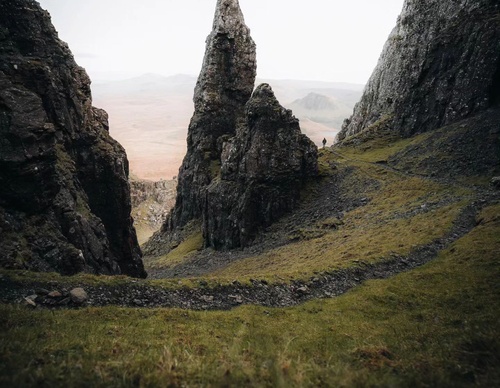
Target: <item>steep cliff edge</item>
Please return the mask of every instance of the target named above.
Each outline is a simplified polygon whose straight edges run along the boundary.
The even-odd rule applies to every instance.
[[[445,0],[406,0],[402,13],[384,48],[378,64],[365,89],[362,99],[355,107],[352,117],[345,122],[337,140],[343,141],[364,131],[383,128],[405,137],[442,127],[466,118],[500,103],[500,6],[497,0]]]
[[[63,274],[86,272],[101,274],[125,274],[137,277],[146,277],[130,212],[131,208],[128,178],[128,163],[124,149],[109,136],[106,112],[92,107],[90,81],[84,70],[76,64],[66,44],[60,41],[47,12],[42,10],[37,2],[29,0],[9,0],[0,4],[0,264],[4,267],[59,272]]]
[[[188,130],[187,153],[179,172],[176,205],[160,232],[154,235],[144,248],[147,255],[156,256],[167,253],[188,236],[202,228],[204,246],[219,249],[229,249],[248,245],[260,230],[293,208],[298,200],[300,190],[306,178],[317,173],[317,148],[308,138],[301,134],[297,119],[279,104],[269,85],[260,85],[252,96],[256,72],[256,48],[244,19],[237,0],[218,0],[211,34],[207,37],[207,45],[202,69],[194,93],[195,111]]]

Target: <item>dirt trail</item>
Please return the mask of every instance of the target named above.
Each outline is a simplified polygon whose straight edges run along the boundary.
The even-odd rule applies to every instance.
[[[254,280],[251,285],[244,285],[235,280],[232,284],[210,287],[201,279],[198,287],[182,287],[175,289],[151,285],[148,281],[131,280],[121,285],[111,285],[93,286],[75,282],[72,287],[84,287],[90,297],[86,305],[95,306],[107,306],[112,305],[132,307],[173,307],[198,310],[222,310],[229,309],[245,304],[252,304],[270,307],[284,307],[293,306],[312,299],[327,298],[338,296],[370,279],[384,279],[420,266],[434,259],[441,251],[476,227],[476,216],[486,205],[500,202],[500,193],[496,190],[475,188],[475,202],[464,208],[447,234],[429,244],[418,247],[407,256],[394,255],[379,263],[370,264],[354,260],[353,267],[334,271],[317,274],[307,281],[294,281],[284,284],[270,284],[261,280]],[[315,193],[292,214],[284,218],[267,230],[263,237],[247,250],[228,252],[203,252],[184,263],[173,268],[150,271],[150,278],[178,278],[199,276],[208,273],[229,263],[287,243],[287,236],[293,228],[309,225],[320,219],[327,218],[366,204],[361,197],[332,201],[337,193],[342,176],[336,174],[326,178],[313,189]],[[47,284],[42,282],[20,283],[13,282],[6,277],[0,276],[0,303],[19,303],[40,288],[64,290],[70,288],[67,283],[63,286],[54,281]],[[384,164],[362,162],[379,166],[401,175],[413,176]],[[421,177],[445,184],[457,183],[433,177]],[[365,183],[367,187],[378,183],[368,178]],[[334,151],[337,156],[345,160],[349,159]],[[46,306],[41,307],[55,307],[53,304]]]
[[[287,284],[269,284],[264,281],[255,280],[251,285],[241,285],[236,281],[229,285],[221,285],[210,289],[202,280],[198,288],[167,289],[151,285],[144,281],[132,281],[128,284],[117,286],[88,286],[84,284],[75,284],[71,286],[83,286],[89,295],[88,306],[105,306],[112,305],[132,307],[174,307],[198,310],[222,310],[229,309],[245,304],[252,304],[271,307],[282,307],[293,306],[312,299],[336,297],[369,279],[384,279],[420,266],[435,258],[439,252],[464,235],[476,226],[476,214],[493,199],[482,198],[464,209],[456,221],[451,231],[446,235],[430,244],[419,247],[407,256],[394,256],[383,262],[375,264],[358,262],[356,267],[317,275],[306,282],[298,281]],[[48,285],[43,283],[20,284],[0,277],[0,303],[19,303],[38,288],[57,287],[56,281]]]

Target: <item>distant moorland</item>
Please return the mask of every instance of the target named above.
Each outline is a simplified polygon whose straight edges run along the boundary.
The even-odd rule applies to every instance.
[[[109,115],[111,135],[123,145],[127,152],[132,173],[138,178],[151,180],[170,179],[178,174],[178,170],[186,151],[186,138],[188,125],[194,109],[192,100],[196,77],[185,75],[178,75],[167,77],[155,74],[147,74],[139,77],[121,81],[97,82],[92,85],[93,96],[95,105],[106,110]],[[330,145],[340,129],[343,119],[349,117],[356,102],[360,98],[363,86],[355,84],[290,80],[257,80],[257,84],[263,82],[270,83],[280,102],[286,107],[291,109],[300,120],[302,130],[319,146],[325,137]]]

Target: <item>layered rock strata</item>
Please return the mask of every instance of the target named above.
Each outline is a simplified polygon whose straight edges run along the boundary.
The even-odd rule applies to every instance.
[[[361,101],[356,105],[352,117],[345,122],[337,140],[342,141],[365,130],[382,126],[405,137],[435,129],[471,116],[492,106],[500,105],[500,3],[496,0],[406,0],[400,17],[385,46],[377,66],[366,87]]]
[[[83,69],[77,65],[67,45],[59,40],[48,13],[42,10],[37,2],[30,0],[9,0],[0,3],[0,262],[3,267],[59,272],[66,275],[84,272],[100,274],[125,274],[137,277],[146,277],[130,212],[131,208],[128,178],[128,163],[124,149],[110,137],[106,112],[93,107],[92,103],[89,78]]]

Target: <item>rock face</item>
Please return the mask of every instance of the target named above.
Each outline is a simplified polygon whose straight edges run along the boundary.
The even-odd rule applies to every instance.
[[[237,0],[218,0],[213,25],[213,31],[208,37],[203,66],[196,85],[194,96],[195,111],[189,126],[187,142],[187,153],[179,172],[176,205],[168,222],[168,229],[172,230],[185,225],[192,220],[201,217],[206,188],[217,174],[220,164],[223,142],[235,135],[237,123],[244,119],[244,108],[251,95],[254,86],[256,74],[256,59],[255,44],[250,36],[250,31],[246,25]]]
[[[259,229],[266,226],[295,206],[299,196],[299,191],[307,176],[317,174],[317,149],[309,139],[300,133],[298,122],[291,113],[279,105],[269,85],[262,85],[252,94],[256,73],[255,45],[246,26],[237,0],[218,0],[212,33],[208,36],[204,64],[194,94],[195,112],[189,127],[187,153],[179,173],[176,204],[160,233],[155,235],[146,246],[146,254],[156,255],[165,252],[160,246],[170,239],[170,247],[177,245],[183,228],[193,221],[202,224],[205,246],[223,249],[244,246],[250,243]]]
[[[3,267],[59,272],[63,274],[74,274],[81,271],[100,274],[125,274],[138,277],[146,277],[130,213],[131,209],[128,179],[128,162],[123,148],[109,136],[106,112],[92,107],[90,81],[84,70],[76,64],[67,45],[59,40],[48,13],[42,10],[37,2],[29,0],[11,0],[0,3],[0,262]]]
[[[132,206],[132,215],[134,219],[134,223],[137,233],[139,243],[143,244],[157,231],[161,228],[170,212],[175,204],[176,188],[177,180],[155,182],[135,179],[130,179]]]
[[[255,237],[260,228],[268,226],[284,214],[294,208],[300,196],[300,191],[307,178],[317,174],[317,148],[307,136],[301,134],[298,120],[293,116],[291,111],[284,108],[278,103],[270,86],[262,83],[255,91],[246,106],[246,122],[239,127],[236,136],[224,144],[221,160],[220,176],[213,180],[208,188],[203,215],[203,233],[206,245],[220,249],[228,249],[248,245]]]
[[[400,17],[385,46],[378,64],[365,89],[362,99],[356,106],[352,117],[346,121],[337,139],[341,141],[370,128],[382,125],[405,137],[435,129],[468,117],[500,103],[500,3],[496,0],[406,0]]]

